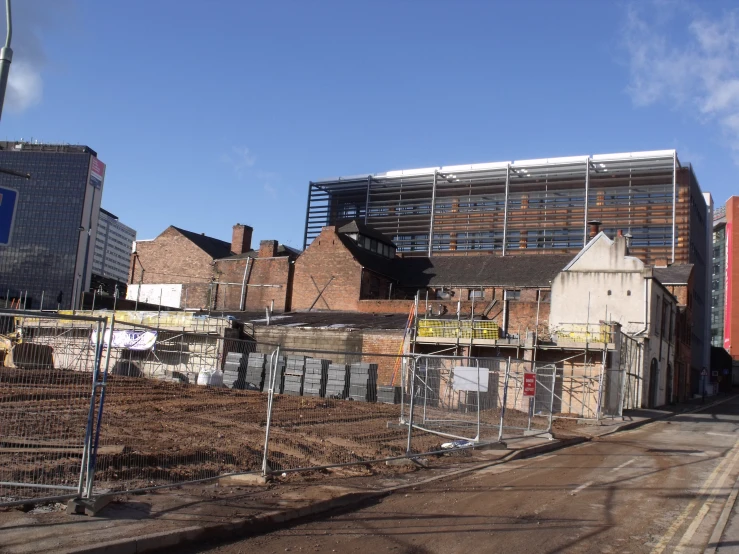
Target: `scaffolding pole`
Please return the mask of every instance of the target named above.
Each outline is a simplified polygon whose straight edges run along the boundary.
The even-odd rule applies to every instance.
[[[588,207],[589,185],[590,161],[589,155],[586,161],[585,186],[584,205],[584,229],[583,248],[588,242]]]
[[[437,177],[438,171],[434,169],[433,177],[431,202],[430,211],[429,238],[428,236],[428,257],[431,257],[432,253],[433,240],[434,224],[434,216],[436,193]]]
[[[671,254],[671,263],[675,263],[675,253],[676,231],[676,198],[677,186],[676,177],[677,161],[676,150],[673,154],[673,179],[672,183],[673,187],[672,212],[672,231]]]
[[[509,187],[510,177],[510,164],[507,164],[506,168],[505,187],[504,208],[503,237],[502,254],[504,257],[506,252],[507,236],[507,230],[508,208]]]

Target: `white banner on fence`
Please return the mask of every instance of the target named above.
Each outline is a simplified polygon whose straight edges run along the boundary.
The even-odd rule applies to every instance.
[[[489,372],[488,368],[479,367],[457,366],[453,368],[453,390],[458,391],[478,391],[478,382],[479,384],[479,393],[488,392]]]
[[[183,288],[183,284],[129,284],[127,288],[126,299],[155,305],[178,308],[180,307]]]
[[[109,329],[105,334],[104,341],[104,347],[108,347],[112,345],[113,348],[117,348],[141,351],[151,349],[154,347],[157,337],[157,331],[114,330],[111,342],[111,332]],[[91,343],[93,346],[97,344],[97,331],[93,331],[91,337]]]

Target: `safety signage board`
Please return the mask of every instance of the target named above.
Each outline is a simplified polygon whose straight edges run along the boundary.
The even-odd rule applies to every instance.
[[[17,204],[18,202],[18,191],[7,187],[0,187],[0,245],[7,245],[10,243]]]
[[[529,372],[525,372],[524,375],[523,392],[524,396],[535,396],[536,386],[536,374]]]

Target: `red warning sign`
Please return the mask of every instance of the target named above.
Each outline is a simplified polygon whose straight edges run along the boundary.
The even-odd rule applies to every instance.
[[[536,384],[536,376],[534,373],[526,372],[525,371],[524,376],[523,392],[524,396],[535,396]]]

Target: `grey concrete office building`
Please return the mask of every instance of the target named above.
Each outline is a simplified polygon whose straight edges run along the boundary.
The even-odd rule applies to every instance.
[[[81,145],[63,145],[0,141],[0,168],[30,175],[30,180],[0,172],[0,187],[7,199],[14,199],[14,210],[11,218],[6,220],[7,232],[0,243],[0,295],[4,300],[20,298],[27,309],[38,309],[44,297],[44,307],[68,309],[78,306],[81,292],[89,287],[93,264],[93,257],[105,171],[105,165],[97,159],[97,153],[89,147]]]
[[[95,249],[93,261],[93,274],[123,284],[127,284],[131,260],[132,246],[137,237],[135,230],[120,222],[119,218],[110,212],[101,208],[95,243]]]

